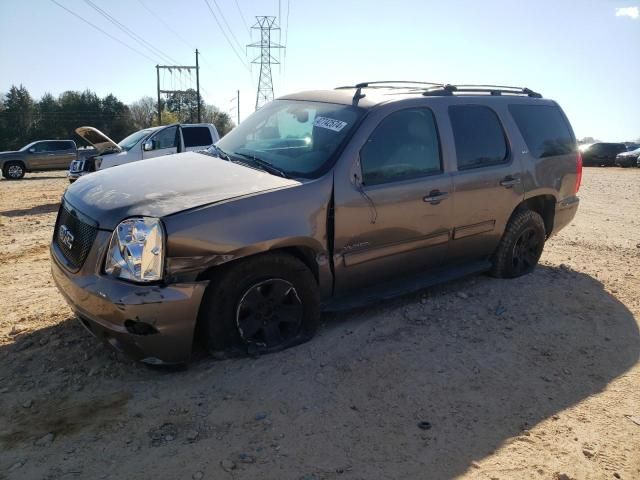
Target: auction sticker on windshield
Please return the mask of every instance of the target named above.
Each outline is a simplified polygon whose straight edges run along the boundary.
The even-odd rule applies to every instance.
[[[315,118],[313,125],[317,127],[328,129],[336,132],[340,132],[348,123],[338,120],[320,116]]]

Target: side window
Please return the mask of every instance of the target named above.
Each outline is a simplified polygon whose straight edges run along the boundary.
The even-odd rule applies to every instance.
[[[32,148],[36,154],[37,153],[48,152],[52,150],[51,145],[52,142],[46,142],[42,141],[44,142],[39,142],[35,144]]]
[[[488,107],[476,105],[449,106],[449,113],[455,141],[458,170],[465,170],[500,164],[508,162],[508,148],[502,127],[496,113]]]
[[[383,119],[372,134],[360,153],[360,158],[363,176],[364,185],[374,185],[420,177],[441,172],[442,170],[439,140],[434,116],[431,110],[426,108],[415,108],[395,112]]]
[[[532,155],[537,158],[568,154],[575,151],[576,145],[567,122],[559,109],[555,106],[535,105],[522,105],[510,105],[509,109]]]
[[[182,133],[185,147],[190,147],[207,146],[212,144],[213,142],[210,131],[208,127],[182,127]]]
[[[177,126],[172,126],[174,127],[169,127],[162,130],[153,137],[152,139],[154,147],[154,150],[169,148],[176,146],[176,140]]]
[[[50,142],[50,150],[55,152],[67,150],[69,147],[67,143],[68,142],[64,142],[60,141],[61,142]]]

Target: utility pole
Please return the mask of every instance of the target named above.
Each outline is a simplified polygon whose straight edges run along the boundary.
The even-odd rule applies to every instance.
[[[170,65],[156,65],[157,73],[157,88],[158,110],[158,121],[160,126],[162,122],[161,94],[184,94],[189,93],[188,90],[165,90],[161,88],[160,75],[160,70],[165,69],[172,73],[174,69],[180,71],[184,70],[189,71],[196,70],[196,83],[197,105],[197,119],[199,124],[201,121],[201,100],[199,82],[199,62],[198,60],[199,52],[196,48],[196,66]]]
[[[201,123],[201,106],[199,80],[199,67],[198,58],[199,54],[198,49],[195,50],[196,58],[196,74],[197,96],[197,115],[198,123]]]
[[[158,125],[162,125],[161,115],[161,111],[162,109],[160,99],[160,66],[156,64],[157,74],[157,98],[158,120]]]
[[[250,28],[260,30],[260,41],[247,45],[247,47],[260,49],[260,55],[254,59],[251,63],[260,64],[260,72],[255,109],[257,110],[274,98],[274,93],[271,69],[271,65],[281,63],[271,55],[271,49],[281,49],[285,46],[271,42],[271,32],[280,29],[275,23],[277,17],[273,16],[256,16],[257,22]]]

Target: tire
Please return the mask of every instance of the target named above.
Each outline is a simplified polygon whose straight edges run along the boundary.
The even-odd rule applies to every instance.
[[[251,257],[233,264],[220,267],[222,271],[215,276],[207,290],[200,311],[199,330],[210,353],[218,358],[240,354],[253,355],[276,352],[307,341],[313,336],[318,327],[320,315],[320,301],[317,281],[306,265],[296,258],[286,254],[276,253]]]
[[[25,168],[23,162],[13,161],[8,161],[3,167],[3,175],[6,179],[11,180],[15,180],[22,179],[25,174]]]
[[[515,278],[532,272],[537,264],[542,253],[546,237],[546,232],[543,218],[537,213],[530,210],[521,210],[513,215],[509,221],[498,247],[492,258],[492,268],[489,273],[496,278]]]

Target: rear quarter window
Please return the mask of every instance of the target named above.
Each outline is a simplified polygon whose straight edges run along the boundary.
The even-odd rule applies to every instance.
[[[547,105],[526,105],[510,105],[509,110],[517,125],[531,154],[537,158],[568,154],[576,151],[576,144],[567,121],[558,107]]]
[[[185,147],[210,146],[213,142],[213,140],[209,128],[205,127],[187,127],[182,129],[182,131]]]

